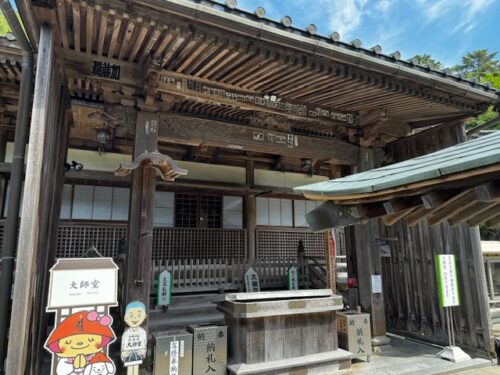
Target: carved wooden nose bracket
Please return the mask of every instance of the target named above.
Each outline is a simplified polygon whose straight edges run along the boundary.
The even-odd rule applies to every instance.
[[[175,162],[170,156],[162,154],[158,152],[145,152],[140,154],[130,163],[121,163],[114,172],[115,176],[119,176],[124,177],[130,174],[132,171],[141,166],[151,167],[157,170],[161,178],[165,181],[174,181],[179,176],[187,175],[188,170],[178,167]]]

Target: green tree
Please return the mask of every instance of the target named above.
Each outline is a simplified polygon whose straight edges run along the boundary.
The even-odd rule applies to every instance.
[[[474,51],[468,53],[462,57],[462,64],[459,65],[453,68],[453,70],[463,73],[469,78],[483,78],[485,75],[498,73],[500,70],[500,62],[496,58],[497,52],[493,52],[489,53],[487,49],[482,49]]]
[[[3,14],[3,13],[0,12],[0,36],[4,36],[6,33],[11,31],[11,29],[6,20]]]
[[[480,78],[482,82],[491,82],[494,88],[499,89],[500,91],[500,69],[498,72],[494,73],[489,73]]]
[[[420,55],[421,54],[414,56],[414,59],[416,59],[418,63],[418,64],[426,66],[427,65],[431,64],[434,68],[435,69],[440,70],[444,68],[444,65],[439,61],[435,59],[429,54],[424,54]]]

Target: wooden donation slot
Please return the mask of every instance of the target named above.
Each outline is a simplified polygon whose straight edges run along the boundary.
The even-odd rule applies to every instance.
[[[336,311],[343,309],[342,297],[334,294],[328,289],[322,290],[306,290],[227,294],[224,300],[218,304],[218,309],[224,313],[228,331],[229,374],[247,374],[293,373],[297,371],[325,373],[332,373],[350,368],[352,353],[338,348]]]

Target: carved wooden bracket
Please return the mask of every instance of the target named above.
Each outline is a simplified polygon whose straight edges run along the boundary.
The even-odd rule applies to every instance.
[[[167,155],[164,155],[158,152],[147,152],[139,155],[130,163],[121,163],[115,171],[115,176],[125,177],[138,167],[143,166],[151,167],[157,170],[164,181],[174,181],[179,176],[187,175],[188,170],[178,167],[173,159]]]

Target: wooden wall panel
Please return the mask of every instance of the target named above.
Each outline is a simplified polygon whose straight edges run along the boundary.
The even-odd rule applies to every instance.
[[[397,242],[391,242],[391,258],[382,258],[382,267],[384,278],[384,290],[388,330],[399,333],[408,334],[431,341],[444,343],[447,339],[443,309],[439,307],[437,283],[434,257],[438,254],[454,254],[457,260],[461,305],[454,309],[454,324],[457,343],[472,348],[489,350],[489,327],[488,308],[482,257],[477,229],[461,225],[453,228],[446,224],[433,227],[426,222],[421,223],[414,227],[410,227],[403,221],[389,227],[381,227],[381,237],[399,238]]]
[[[382,258],[382,271],[384,279],[384,291],[387,325],[388,331],[413,336],[426,340],[443,343],[447,340],[447,334],[443,309],[439,307],[434,256],[438,254],[455,254],[457,261],[457,268],[461,297],[461,306],[454,308],[454,324],[457,344],[472,348],[490,350],[490,324],[489,309],[480,240],[477,227],[470,228],[466,225],[451,227],[445,223],[438,226],[430,226],[426,220],[414,227],[409,227],[404,220],[389,227],[380,226],[380,237],[397,238],[397,241],[390,241],[391,249],[391,258]],[[397,162],[432,152],[465,141],[464,128],[460,123],[422,132],[406,139],[389,145],[386,150]]]

